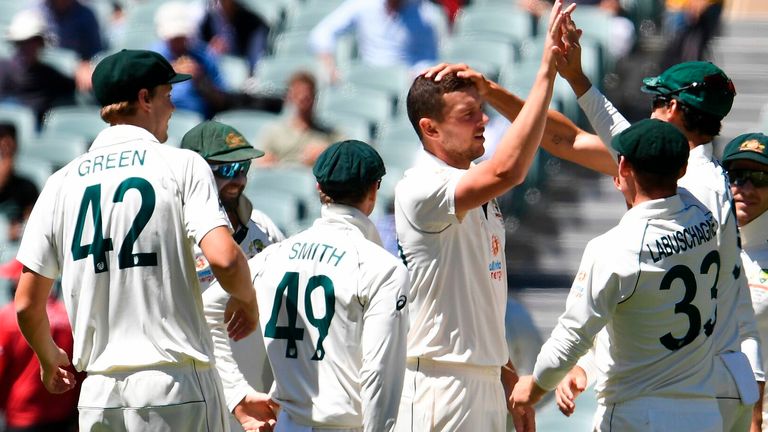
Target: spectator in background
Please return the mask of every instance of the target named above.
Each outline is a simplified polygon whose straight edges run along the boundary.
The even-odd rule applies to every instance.
[[[14,55],[9,59],[0,60],[0,100],[14,102],[31,108],[35,113],[40,123],[45,112],[52,107],[58,104],[72,103],[74,99],[75,83],[73,79],[65,76],[53,67],[41,62],[40,55],[44,47],[47,28],[42,16],[36,10],[23,10],[14,15],[5,38],[14,45]]]
[[[316,83],[314,77],[308,72],[301,71],[294,73],[289,80],[284,109],[288,114],[284,119],[272,125],[268,126],[261,138],[261,148],[267,153],[263,158],[256,160],[263,165],[284,164],[301,164],[309,167],[313,166],[316,159],[331,143],[340,140],[339,134],[317,121],[314,112],[314,108],[316,93]]]
[[[0,311],[0,412],[4,413],[6,424],[5,432],[77,432],[77,403],[80,388],[79,383],[74,391],[61,394],[52,394],[46,390],[39,377],[40,366],[34,353],[23,337],[17,324],[14,303],[7,303]],[[49,298],[46,308],[51,327],[53,340],[71,356],[73,344],[73,337],[64,304],[53,295]],[[14,268],[15,275],[2,274],[4,278],[12,278],[17,282],[22,270],[22,264],[14,260],[2,266],[5,274],[6,268]],[[78,374],[77,383],[81,382],[85,374]],[[69,365],[70,372],[75,373],[73,368]]]
[[[171,97],[177,108],[198,112],[209,120],[216,112],[226,109],[228,105],[224,83],[220,73],[216,58],[206,50],[206,45],[195,38],[196,24],[192,10],[187,4],[179,1],[173,1],[163,4],[157,11],[155,17],[156,31],[161,41],[153,49],[167,59],[178,73],[183,73],[191,75],[193,79],[175,85]]]
[[[199,29],[201,39],[208,44],[209,49],[218,54],[227,54],[239,56],[247,59],[252,70],[266,51],[270,28],[264,19],[250,10],[244,5],[242,0],[215,0],[213,6],[205,15]]]
[[[75,79],[79,90],[88,92],[91,88],[90,76],[91,72],[90,58],[105,48],[98,20],[92,9],[76,0],[42,0],[40,9],[45,20],[50,26],[54,41],[54,45],[75,51],[81,59],[75,73]]]
[[[17,150],[16,129],[12,124],[0,123],[0,216],[7,218],[9,225],[8,239],[15,242],[21,238],[24,225],[34,205],[39,193],[37,187],[29,180],[16,174],[14,170],[14,160]]]
[[[664,25],[669,43],[664,51],[662,67],[667,68],[675,64],[687,61],[700,60],[705,60],[709,43],[718,31],[723,5],[723,0],[667,0]]]
[[[439,43],[439,16],[443,13],[438,6],[423,0],[347,0],[319,23],[310,33],[310,44],[312,51],[318,55],[325,66],[331,83],[339,79],[335,64],[334,53],[339,37],[350,31],[354,31],[359,57],[367,64],[377,66],[406,65],[416,72],[436,62]]]

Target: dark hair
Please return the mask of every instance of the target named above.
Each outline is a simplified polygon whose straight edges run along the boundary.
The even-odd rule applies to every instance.
[[[410,121],[420,139],[423,138],[419,126],[419,119],[426,118],[434,119],[439,121],[443,120],[443,111],[445,104],[442,96],[445,94],[474,87],[473,83],[470,79],[457,77],[454,72],[445,76],[438,82],[420,75],[413,82],[407,96],[407,113]]]
[[[314,77],[309,71],[299,70],[291,75],[288,81],[288,87],[290,87],[297,82],[301,82],[306,84],[310,86],[313,94],[316,92],[316,81]]]
[[[683,124],[686,130],[708,136],[719,136],[722,126],[722,117],[707,113],[681,101],[676,99],[681,109],[682,113]],[[667,107],[673,98],[662,96],[656,96],[653,101],[653,109]]]
[[[333,203],[354,206],[361,203],[365,198],[371,186],[380,180],[377,179],[375,182],[364,186],[351,188],[347,187],[343,188],[333,188],[326,185],[320,184],[320,199],[323,204]]]
[[[15,125],[12,123],[2,122],[0,125],[0,137],[4,137],[9,136],[15,141],[17,140],[17,131]]]

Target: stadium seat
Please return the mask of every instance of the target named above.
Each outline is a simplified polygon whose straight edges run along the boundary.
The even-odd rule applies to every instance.
[[[297,200],[299,206],[296,220],[300,225],[312,220],[319,216],[321,206],[316,187],[316,180],[309,168],[301,166],[277,166],[269,168],[253,167],[248,174],[248,190],[264,190],[279,191],[285,200],[292,198]],[[255,208],[260,209],[260,203],[254,202]]]
[[[41,190],[47,180],[54,171],[54,164],[43,158],[43,156],[34,152],[30,154],[26,151],[17,155],[14,161],[14,169],[16,173],[27,178],[31,181]]]
[[[515,62],[517,57],[515,44],[509,41],[501,40],[480,35],[453,38],[444,45],[441,54],[441,60],[451,63],[465,63],[492,79],[497,79],[500,72],[504,65]]]
[[[310,55],[311,53],[308,40],[309,36],[309,31],[302,30],[300,31],[283,32],[276,36],[273,46],[273,55],[277,57]]]
[[[393,107],[390,99],[386,93],[369,89],[358,88],[350,85],[339,88],[331,88],[324,91],[319,94],[317,105],[317,111],[322,114],[327,112],[338,113],[346,113],[350,115],[359,117],[368,121],[373,129],[379,124],[386,122],[392,115]]]
[[[406,67],[397,65],[389,66],[373,66],[366,64],[361,61],[354,61],[349,64],[341,73],[344,82],[352,85],[357,88],[374,90],[384,92],[389,95],[393,103],[406,93],[410,84],[409,73]]]
[[[355,139],[370,142],[374,132],[370,124],[367,120],[354,115],[342,112],[323,111],[318,114],[318,119],[323,123],[329,126],[336,131],[345,139]]]
[[[169,122],[168,130],[169,144],[177,146],[180,145],[182,139],[186,132],[203,121],[203,117],[198,112],[187,110],[177,109],[174,112]]]
[[[247,60],[238,56],[230,55],[221,55],[218,60],[218,64],[221,76],[225,84],[227,90],[234,91],[239,91],[244,88],[247,80],[251,74],[250,68]]]
[[[240,109],[220,112],[214,118],[214,120],[230,125],[239,131],[253,145],[257,146],[260,141],[260,134],[264,131],[264,127],[279,120],[280,116],[276,114],[269,112],[257,110]]]
[[[254,74],[254,85],[251,90],[255,93],[273,96],[282,96],[285,92],[287,88],[287,83],[291,75],[295,72],[301,70],[305,70],[317,77],[320,69],[318,63],[314,57],[304,55],[302,56],[271,56],[263,57],[257,65]]]
[[[155,31],[154,17],[157,10],[165,2],[154,0],[156,1],[136,2],[132,2],[129,7],[125,9],[125,16],[120,33],[116,35],[112,45],[115,47],[130,49],[148,49],[160,40]]]
[[[63,106],[50,109],[46,114],[43,122],[42,133],[50,135],[55,135],[61,133],[65,133],[77,135],[90,142],[104,129],[109,126],[101,118],[99,114],[100,108],[97,106]]]
[[[287,195],[281,191],[263,187],[250,181],[246,186],[244,193],[254,205],[254,208],[265,213],[278,227],[287,236],[291,235],[297,232],[305,226],[299,218],[301,205],[297,199],[291,195]]]
[[[310,31],[326,16],[338,6],[341,2],[327,1],[309,1],[300,7],[295,8],[287,13],[285,21],[284,31],[288,32],[301,31]]]
[[[37,120],[33,111],[26,106],[9,103],[0,103],[0,123],[11,123],[16,127],[17,141],[19,149],[29,146],[36,134]]]
[[[50,45],[45,47],[41,54],[41,61],[51,66],[64,75],[73,78],[80,61],[78,54],[72,50],[64,48],[51,46]]]
[[[58,169],[64,166],[87,151],[91,141],[86,141],[83,136],[71,133],[60,131],[55,131],[41,134],[34,140],[33,145],[29,146],[20,152],[20,156],[26,158],[36,158],[45,160],[52,165],[54,169]]]
[[[518,41],[533,35],[532,21],[528,13],[511,5],[494,7],[488,7],[479,6],[465,8],[456,18],[454,37],[458,36],[462,38],[469,35],[483,35],[487,38],[494,38],[511,42]]]

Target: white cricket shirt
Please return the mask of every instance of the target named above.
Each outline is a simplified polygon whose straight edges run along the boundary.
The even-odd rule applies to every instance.
[[[205,317],[213,339],[216,367],[222,382],[227,406],[230,412],[249,393],[256,391],[268,392],[273,380],[272,373],[269,367],[260,326],[252,333],[239,341],[231,340],[228,336],[224,315],[230,296],[215,279],[208,263],[200,250],[196,247],[196,263],[199,280],[203,290],[203,301]],[[245,232],[242,227],[234,234],[246,257],[250,259],[269,245],[284,240],[284,235],[268,216],[257,210],[253,210],[250,201],[242,194],[237,212],[241,220],[245,220]]]
[[[93,373],[136,368],[164,362],[178,362],[188,358],[209,363],[212,351],[211,340],[203,315],[201,294],[196,275],[192,246],[217,226],[228,226],[226,215],[220,207],[213,176],[206,162],[194,152],[162,145],[147,131],[136,126],[118,125],[106,129],[99,134],[88,152],[74,160],[49,178],[31,214],[18,254],[19,261],[32,270],[52,280],[61,275],[64,299],[74,334],[73,364],[77,370]]]
[[[507,363],[509,357],[505,335],[504,318],[507,295],[505,251],[505,232],[501,213],[495,200],[467,212],[460,221],[456,216],[454,196],[456,186],[466,170],[453,168],[427,152],[423,152],[414,167],[406,171],[403,179],[397,184],[395,194],[395,216],[399,245],[410,274],[410,315],[411,325],[408,337],[408,358],[423,357],[438,361],[472,364],[482,366],[501,366]]]
[[[295,423],[307,426],[331,428],[363,428],[367,431],[393,430],[404,380],[406,338],[408,322],[407,310],[408,272],[400,261],[382,248],[374,224],[362,213],[350,206],[323,205],[320,218],[308,229],[266,249],[250,261],[269,361],[275,376],[275,390],[272,397]]]
[[[709,210],[682,189],[680,195],[644,202],[629,210],[615,228],[589,242],[567,300],[566,309],[538,356],[534,370],[534,378],[544,388],[553,389],[583,354],[592,347],[595,336],[600,332],[609,339],[607,344],[599,344],[596,359],[600,375],[595,386],[600,401],[608,405],[643,396],[666,397],[710,397],[714,394],[712,322],[708,321],[717,305],[714,296],[720,259],[717,242],[718,223]]]
[[[746,225],[740,227],[743,248],[742,253],[742,259],[750,290],[751,298],[759,330],[764,370],[768,367],[765,363],[768,359],[768,211],[764,213]]]
[[[718,235],[721,257],[718,297],[717,322],[714,337],[715,350],[718,354],[733,351],[741,351],[748,357],[756,381],[764,381],[764,374],[761,355],[758,344],[759,337],[745,277],[740,260],[740,247],[736,220],[732,205],[732,198],[728,182],[720,163],[713,156],[713,147],[711,143],[699,145],[690,151],[686,174],[678,181],[678,185],[687,189],[691,194],[704,203],[718,220],[721,229]],[[578,101],[603,143],[613,155],[617,154],[610,146],[611,138],[630,126],[629,123],[593,85]]]

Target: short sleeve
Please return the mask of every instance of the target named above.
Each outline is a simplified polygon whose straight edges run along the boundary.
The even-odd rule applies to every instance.
[[[56,206],[59,193],[59,186],[62,181],[62,174],[56,173],[48,179],[28,219],[17,255],[17,259],[25,266],[37,273],[49,279],[56,279],[60,272],[60,265],[55,240]]]
[[[411,224],[416,228],[423,231],[436,233],[441,231],[451,224],[460,222],[456,215],[455,204],[455,192],[457,184],[465,171],[441,169],[423,170],[417,173],[409,174],[399,182],[396,188],[396,205],[403,213]]]
[[[185,226],[189,237],[194,239],[198,244],[207,233],[218,226],[229,226],[229,221],[220,203],[214,178],[209,166],[202,157],[190,151],[188,153],[191,157],[188,171],[185,177],[185,187],[183,191],[183,210]]]

